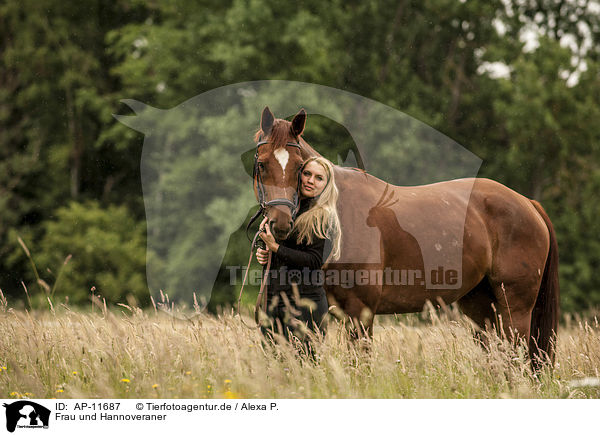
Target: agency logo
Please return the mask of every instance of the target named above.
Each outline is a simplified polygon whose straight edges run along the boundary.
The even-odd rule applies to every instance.
[[[16,428],[22,428],[31,429],[42,428],[47,429],[49,425],[49,420],[51,411],[43,406],[31,401],[22,400],[7,404],[2,404],[6,409],[6,427],[9,432],[14,432]]]

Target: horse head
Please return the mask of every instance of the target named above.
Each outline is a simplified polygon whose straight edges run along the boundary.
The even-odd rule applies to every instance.
[[[255,156],[253,180],[255,194],[260,205],[263,213],[267,218],[273,235],[279,240],[285,240],[289,235],[293,227],[293,220],[298,210],[299,198],[299,176],[303,161],[302,151],[300,143],[300,136],[303,132],[307,115],[303,108],[296,114],[291,122],[281,119],[276,119],[268,107],[264,107],[260,123],[260,129],[255,136],[257,147]]]

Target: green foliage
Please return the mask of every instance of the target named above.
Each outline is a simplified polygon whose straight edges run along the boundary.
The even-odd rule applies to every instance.
[[[426,122],[485,159],[479,176],[488,176],[542,202],[554,223],[560,243],[563,308],[572,311],[600,304],[600,253],[597,194],[600,183],[600,80],[600,17],[586,4],[556,0],[533,1],[433,0],[418,2],[384,0],[319,2],[310,0],[289,7],[274,0],[258,0],[146,2],[131,0],[108,3],[98,0],[76,3],[45,0],[0,3],[0,286],[6,294],[22,297],[21,279],[32,284],[32,270],[14,235],[21,234],[46,281],[53,283],[45,268],[56,274],[68,253],[73,255],[55,291],[69,295],[71,301],[86,301],[91,285],[107,297],[119,300],[128,292],[144,299],[145,216],[139,165],[144,137],[113,119],[122,98],[133,98],[161,108],[171,108],[202,92],[231,83],[262,79],[298,80],[332,86],[381,101]],[[190,159],[195,143],[182,141],[198,128],[194,119],[177,120],[180,130],[164,142],[180,144],[167,177],[158,181],[162,190],[172,193],[172,203],[201,194],[199,186],[185,182],[207,171],[225,174],[239,169],[239,156],[227,155],[227,140],[209,137],[213,146],[202,152],[202,159]],[[191,213],[183,224],[198,227],[183,240],[170,240],[158,249],[181,260],[182,269],[172,270],[155,263],[175,291],[200,274],[195,246],[214,243],[212,235],[223,230],[230,203],[216,201],[197,213]],[[353,145],[343,127],[312,115],[305,137],[329,158]],[[217,283],[222,289],[213,304],[234,302],[234,291],[224,283],[225,265],[246,263],[248,245],[242,230],[227,227],[229,248]],[[247,211],[252,205],[243,198],[249,184],[212,185],[227,197],[240,199],[237,208]],[[397,144],[383,142],[376,159],[385,160],[398,154]],[[505,64],[510,74],[498,78],[485,67],[494,61]],[[424,173],[427,162],[415,161],[410,180]],[[164,222],[165,232],[179,224],[174,214]],[[418,139],[402,148],[408,157]],[[523,36],[538,33],[537,46]]]
[[[71,203],[67,206],[58,209],[54,218],[43,223],[44,235],[34,251],[35,261],[39,270],[45,271],[45,282],[56,284],[55,295],[60,301],[67,297],[70,303],[77,304],[88,301],[94,286],[96,295],[100,295],[113,303],[121,302],[125,304],[127,295],[132,295],[144,304],[150,302],[145,280],[145,228],[135,220],[124,206],[110,206],[102,209],[97,202],[90,201],[83,203]],[[59,270],[68,258],[62,272]]]

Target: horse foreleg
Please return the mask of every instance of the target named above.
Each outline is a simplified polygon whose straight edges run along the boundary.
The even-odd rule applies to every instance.
[[[352,342],[363,342],[370,341],[373,336],[373,319],[374,321],[373,311],[359,299],[351,296],[340,302],[333,297],[329,297],[330,311],[342,324],[345,330],[347,335]]]

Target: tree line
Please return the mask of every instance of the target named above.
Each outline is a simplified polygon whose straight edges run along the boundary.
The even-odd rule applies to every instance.
[[[139,169],[144,136],[116,121],[111,115],[132,113],[118,101],[129,97],[160,108],[171,108],[198,94],[227,84],[262,79],[289,80],[321,84],[380,101],[437,129],[484,159],[479,175],[494,179],[543,204],[554,223],[560,247],[560,273],[563,310],[574,311],[600,305],[600,278],[594,274],[600,264],[600,248],[597,193],[600,187],[600,4],[593,0],[431,0],[303,1],[288,5],[273,0],[185,1],[159,2],[134,0],[70,2],[44,0],[0,3],[0,287],[5,294],[31,305],[50,297],[76,304],[89,302],[90,295],[100,294],[113,303],[136,299],[139,304],[149,304],[146,282],[146,219]],[[338,127],[316,122],[317,136],[346,138]],[[233,242],[227,256],[237,261],[247,255],[246,243]],[[234,290],[224,286],[213,304],[234,303]]]

